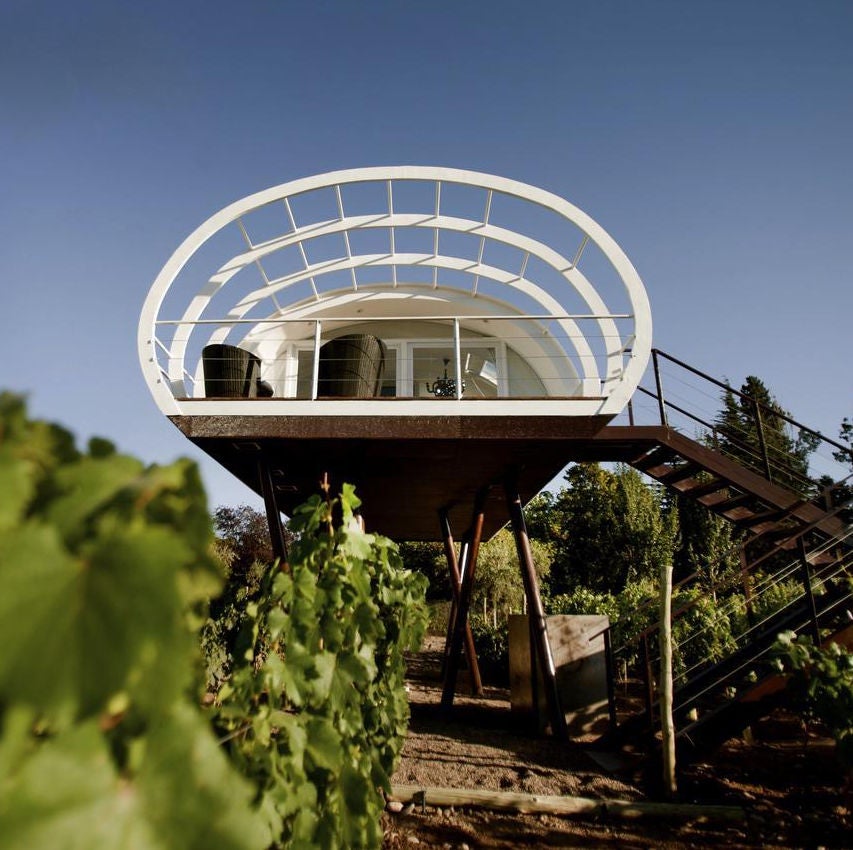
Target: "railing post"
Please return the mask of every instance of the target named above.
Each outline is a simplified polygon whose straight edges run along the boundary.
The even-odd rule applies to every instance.
[[[318,397],[319,369],[321,330],[321,323],[318,319],[315,323],[314,347],[312,377],[312,384],[311,397],[315,401]]]
[[[756,399],[752,399],[758,439],[765,476],[767,480],[772,482],[772,475],[768,452],[763,427],[763,423],[759,403]]]
[[[614,683],[615,667],[614,663],[611,633],[610,626],[603,632],[607,685],[607,690],[609,721],[610,729],[611,733],[615,733],[617,726],[617,717],[615,699],[615,687]]]
[[[811,584],[811,573],[808,562],[804,538],[802,535],[798,541],[798,548],[802,571],[804,589],[809,613],[812,636],[816,647],[820,645],[820,633],[818,623],[816,606],[813,592]]]
[[[453,322],[455,361],[456,389],[456,396],[457,400],[462,399],[463,395],[461,354],[460,327],[460,323],[458,318],[454,318]]]
[[[644,684],[644,697],[646,708],[649,732],[654,735],[654,728],[653,705],[654,701],[653,686],[650,653],[647,634],[643,633],[641,641],[641,667]]]
[[[665,403],[663,395],[662,383],[657,349],[652,349],[653,365],[660,415],[661,425],[668,428],[668,423],[666,414]]]
[[[745,545],[739,550],[739,557],[741,573],[741,582],[744,593],[747,621],[750,628],[754,627],[756,623],[753,600],[753,591],[751,577],[749,571],[749,565]]]

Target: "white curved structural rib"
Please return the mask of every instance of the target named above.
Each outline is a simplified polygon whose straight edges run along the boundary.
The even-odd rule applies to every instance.
[[[552,193],[506,178],[449,168],[401,166],[345,170],[293,181],[238,200],[207,220],[181,244],[158,275],[144,303],[137,337],[143,374],[160,409],[167,415],[370,415],[481,414],[613,416],[621,411],[638,385],[650,356],[652,323],[647,295],[637,272],[614,240],[584,212]],[[384,339],[393,355],[393,370],[383,395],[368,399],[318,398],[316,365],[321,345],[334,337],[363,331]],[[272,398],[205,399],[201,348],[209,343],[226,343],[247,349],[261,359],[261,376],[274,390]],[[454,398],[435,399],[424,392],[420,366],[444,353],[460,389]],[[481,373],[470,372],[472,351]]]

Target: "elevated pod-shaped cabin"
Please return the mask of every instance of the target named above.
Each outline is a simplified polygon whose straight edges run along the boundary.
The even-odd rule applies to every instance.
[[[139,354],[146,380],[159,407],[187,437],[285,513],[317,489],[323,476],[356,484],[369,528],[399,539],[440,539],[439,513],[465,524],[476,493],[510,477],[525,502],[572,460],[572,446],[592,436],[625,407],[646,368],[651,346],[651,317],[646,292],[633,266],[611,237],[587,215],[556,195],[512,180],[456,169],[402,166],[348,170],[298,180],[251,195],[214,215],[185,240],[159,274],[145,302],[139,327]],[[486,512],[484,534],[488,537],[508,520],[502,494]]]

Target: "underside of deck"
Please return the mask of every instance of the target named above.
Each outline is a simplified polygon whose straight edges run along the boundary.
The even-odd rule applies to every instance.
[[[571,461],[592,460],[627,461],[652,444],[662,428],[605,426],[609,417],[478,417],[452,416],[414,417],[307,417],[175,416],[171,420],[187,437],[254,491],[262,496],[262,470],[269,470],[279,509],[286,514],[315,492],[326,473],[333,490],[345,482],[354,484],[364,503],[364,517],[368,528],[398,540],[441,540],[438,511],[447,510],[454,527],[464,528],[470,520],[475,493],[513,476],[524,503],[541,490]],[[503,491],[494,487],[486,501],[484,540],[496,533],[509,519]]]

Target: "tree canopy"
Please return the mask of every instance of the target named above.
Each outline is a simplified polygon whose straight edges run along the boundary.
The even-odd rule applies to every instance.
[[[715,419],[717,448],[746,466],[764,474],[766,461],[772,480],[805,495],[812,489],[808,474],[808,457],[815,450],[817,437],[806,431],[797,431],[782,417],[791,416],[781,406],[760,378],[750,375],[745,380],[737,394],[730,389],[723,393],[721,410]]]

